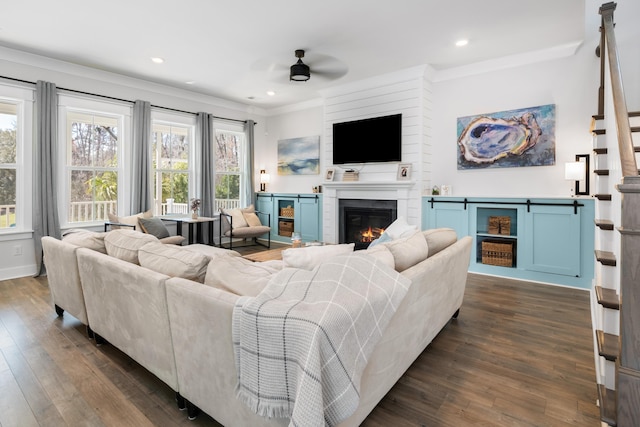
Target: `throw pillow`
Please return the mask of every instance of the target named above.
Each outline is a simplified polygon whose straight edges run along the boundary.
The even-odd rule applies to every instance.
[[[398,217],[393,223],[388,226],[383,234],[387,234],[392,239],[396,239],[410,236],[412,234],[417,230],[417,225],[409,225],[403,217]]]
[[[126,224],[135,226],[137,231],[139,229],[139,225],[138,218],[145,218],[147,219],[153,216],[152,209],[148,210],[148,211],[129,216],[121,217],[111,213],[108,213],[108,217],[110,222],[115,223]],[[119,229],[124,228],[119,226],[116,225],[111,227],[112,230]],[[131,229],[128,227],[123,227],[126,229]]]
[[[388,233],[384,232],[383,232],[381,236],[377,239],[373,240],[368,247],[368,249],[371,249],[378,245],[378,244],[387,242],[392,240]]]
[[[282,258],[284,263],[284,267],[290,267],[311,270],[327,259],[337,256],[349,254],[354,251],[355,243],[345,244],[318,246],[311,246],[300,248],[293,248],[282,251]]]
[[[401,272],[409,268],[426,259],[429,253],[429,249],[425,238],[421,232],[416,232],[409,237],[397,239],[383,244],[393,254],[396,271]]]
[[[248,206],[248,207],[240,209],[246,222],[248,227],[256,226],[260,226],[262,225],[259,218],[255,212],[255,208],[253,204],[252,204]]]
[[[146,244],[139,249],[138,254],[140,265],[145,268],[164,274],[171,277],[179,277],[203,283],[210,259],[205,255],[196,252],[184,250],[181,246],[168,245],[158,242],[152,242]]]
[[[139,264],[138,251],[141,247],[150,242],[156,242],[159,240],[154,236],[149,234],[145,234],[138,231],[123,229],[119,229],[108,232],[104,239],[106,250],[108,255],[136,264]]]
[[[231,216],[233,218],[231,223],[234,229],[237,228],[247,227],[248,225],[244,217],[242,210],[238,208],[234,209],[231,209],[224,212]]]
[[[65,232],[61,239],[64,241],[76,245],[76,246],[88,248],[101,253],[107,254],[104,239],[107,233],[90,231],[79,229],[73,229]]]
[[[153,235],[159,239],[171,236],[169,232],[163,221],[157,217],[152,217],[147,219],[145,218],[139,218],[138,221],[140,225],[141,230],[145,233]]]
[[[204,284],[224,290],[242,296],[255,296],[259,294],[276,272],[281,270],[270,263],[253,262],[241,257],[230,257],[223,260],[213,260],[209,263],[205,277]]]

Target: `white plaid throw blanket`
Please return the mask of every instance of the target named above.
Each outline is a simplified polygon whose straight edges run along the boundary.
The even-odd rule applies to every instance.
[[[410,280],[366,254],[354,254],[329,260],[313,270],[284,269],[273,277],[263,291],[257,297],[242,297],[233,309],[233,337],[238,379],[237,396],[259,415],[269,417],[291,417],[290,426],[333,426],[350,416],[359,405],[359,390],[362,373],[372,351],[409,288]]]

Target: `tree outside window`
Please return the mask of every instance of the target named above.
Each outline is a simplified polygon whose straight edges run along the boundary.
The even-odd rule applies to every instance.
[[[189,160],[191,143],[190,128],[182,125],[154,123],[153,128],[153,144],[154,198],[155,214],[160,215],[171,213],[189,213],[189,177],[191,172],[189,168]]]
[[[221,209],[228,209],[240,207],[240,192],[243,176],[243,172],[241,166],[241,162],[244,145],[244,134],[240,132],[224,131],[217,131],[216,134],[215,173],[216,210]]]
[[[106,220],[108,212],[117,213],[118,177],[118,144],[119,122],[117,118],[88,113],[76,112],[69,112],[67,118],[68,127],[69,149],[67,153],[67,166],[69,181],[69,201],[68,222],[85,222]]]
[[[0,103],[0,230],[15,227],[16,225],[16,210],[17,142],[17,107],[13,104]]]

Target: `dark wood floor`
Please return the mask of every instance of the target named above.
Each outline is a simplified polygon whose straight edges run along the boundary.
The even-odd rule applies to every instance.
[[[363,426],[599,426],[588,297],[588,292],[482,276],[470,276],[460,316],[446,327],[369,416]],[[206,414],[191,422],[175,407],[173,391],[111,345],[97,346],[86,338],[84,327],[72,316],[57,317],[49,303],[49,293],[46,277],[0,281],[0,423],[1,427],[26,426],[218,426]]]

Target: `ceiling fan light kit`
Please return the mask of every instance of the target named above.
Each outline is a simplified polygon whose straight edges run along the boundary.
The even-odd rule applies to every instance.
[[[304,56],[304,50],[296,50],[295,55],[298,59],[297,63],[290,67],[290,81],[306,81],[310,79],[310,70],[308,66],[301,61]]]

